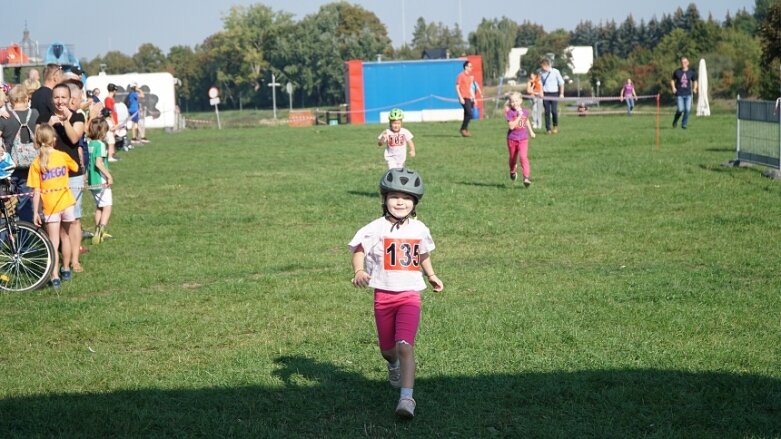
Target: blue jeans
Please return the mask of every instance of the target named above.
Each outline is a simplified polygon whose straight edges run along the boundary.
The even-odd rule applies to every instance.
[[[634,99],[632,98],[625,98],[626,103],[627,107],[627,113],[629,114],[633,111],[635,103]]]
[[[16,168],[13,172],[10,178],[11,184],[15,193],[19,194],[21,193],[25,194],[18,197],[18,201],[16,213],[20,220],[31,222],[33,221],[32,198],[31,194],[32,190],[26,185],[29,168]]]
[[[691,94],[686,96],[677,96],[676,101],[677,107],[674,121],[674,125],[677,124],[679,118],[683,115],[683,118],[681,123],[683,128],[687,127],[688,122],[688,118],[691,108],[692,102],[692,98]]]

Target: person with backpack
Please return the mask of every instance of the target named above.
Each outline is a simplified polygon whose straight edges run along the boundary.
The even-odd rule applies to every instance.
[[[29,194],[31,190],[27,185],[27,177],[31,163],[38,156],[34,146],[34,134],[39,113],[34,108],[30,108],[28,104],[28,94],[26,88],[22,85],[16,85],[9,92],[11,107],[11,117],[4,119],[0,119],[0,133],[5,149],[17,165],[10,178],[11,186],[15,193],[19,194],[16,212],[20,220],[33,222],[32,200]]]

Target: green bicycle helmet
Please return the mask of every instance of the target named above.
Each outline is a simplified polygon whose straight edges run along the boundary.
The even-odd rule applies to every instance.
[[[422,178],[416,171],[406,168],[394,168],[387,171],[380,180],[379,185],[380,191],[383,196],[390,192],[399,192],[408,194],[414,197],[416,205],[422,199],[424,192],[424,187]]]
[[[390,112],[388,117],[389,121],[402,120],[404,116],[404,114],[402,110],[398,108],[393,108]]]

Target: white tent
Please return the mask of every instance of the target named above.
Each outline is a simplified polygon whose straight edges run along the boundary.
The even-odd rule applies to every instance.
[[[697,75],[698,74],[699,93],[698,97],[696,115],[699,116],[710,116],[710,112],[708,96],[708,78],[705,59],[700,59]]]

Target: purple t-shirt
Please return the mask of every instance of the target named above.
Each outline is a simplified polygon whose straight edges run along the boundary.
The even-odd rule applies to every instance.
[[[634,85],[632,84],[625,84],[624,87],[624,98],[633,98],[634,90]]]
[[[528,133],[527,129],[528,121],[528,111],[525,109],[516,110],[516,109],[509,108],[506,112],[505,117],[508,122],[513,120],[517,118],[519,114],[522,114],[521,124],[514,129],[509,129],[507,135],[507,140],[524,140],[528,138]]]

